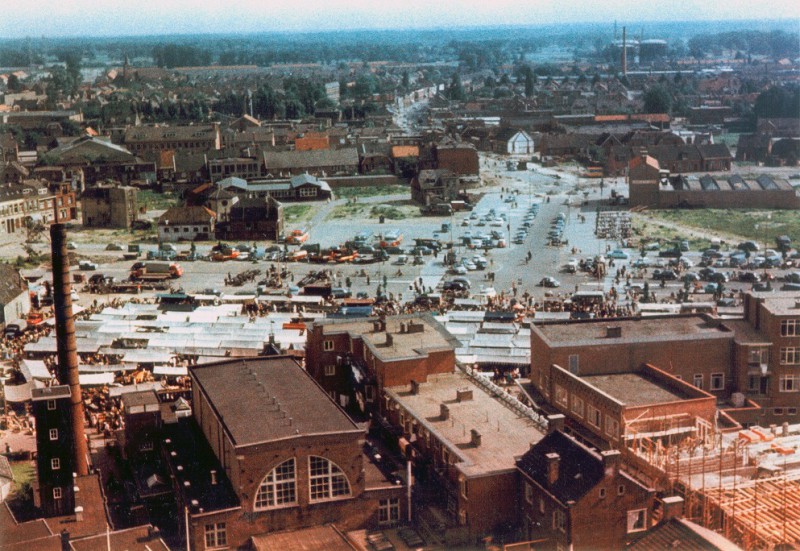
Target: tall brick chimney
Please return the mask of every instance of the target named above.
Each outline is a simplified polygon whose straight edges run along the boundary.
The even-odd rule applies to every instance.
[[[560,455],[552,451],[551,453],[544,454],[547,462],[547,472],[548,484],[551,485],[555,484],[558,479],[559,475]]]
[[[53,283],[55,323],[57,343],[57,356],[58,360],[57,373],[60,384],[70,386],[70,421],[75,471],[78,476],[89,475],[89,453],[84,431],[84,410],[79,379],[77,347],[71,297],[71,286],[65,224],[51,224],[50,230],[53,273]]]

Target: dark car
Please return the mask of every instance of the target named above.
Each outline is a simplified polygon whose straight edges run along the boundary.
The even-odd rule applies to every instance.
[[[762,281],[759,275],[753,272],[742,272],[739,276],[739,280],[743,282],[749,282],[756,283]]]
[[[352,296],[351,290],[344,288],[332,288],[331,291],[331,296],[337,299],[348,298]]]
[[[9,339],[16,338],[22,334],[22,330],[19,324],[7,324],[3,331],[4,338]]]
[[[676,272],[669,269],[663,270],[655,270],[653,273],[653,279],[662,280],[676,280],[678,276]]]
[[[443,284],[443,291],[466,291],[468,288],[462,282],[456,281],[448,281]]]

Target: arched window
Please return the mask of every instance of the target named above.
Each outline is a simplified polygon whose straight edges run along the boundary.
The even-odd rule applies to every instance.
[[[340,499],[351,495],[351,493],[349,481],[343,471],[334,463],[324,458],[315,456],[309,456],[309,470],[310,500],[312,502]]]
[[[297,503],[296,480],[296,472],[295,459],[291,458],[277,466],[271,471],[267,475],[260,484],[255,498],[254,509],[259,510],[289,506]]]

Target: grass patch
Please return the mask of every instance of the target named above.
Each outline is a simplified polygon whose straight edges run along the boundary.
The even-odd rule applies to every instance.
[[[19,523],[38,517],[40,512],[34,507],[33,490],[33,483],[35,479],[35,466],[29,461],[11,462],[11,468],[14,475],[14,480],[13,487],[7,502]]]
[[[419,207],[410,203],[410,201],[396,201],[377,205],[373,204],[358,203],[336,206],[327,218],[332,220],[343,219],[377,219],[381,216],[388,220],[398,220],[416,217],[420,217]]]
[[[795,243],[800,241],[800,217],[796,211],[786,210],[758,210],[752,211],[728,209],[695,209],[691,210],[663,210],[649,211],[648,215],[654,218],[696,229],[717,232],[744,239],[750,239],[762,244],[766,241],[768,246],[773,246],[775,237],[779,235],[788,235]]]
[[[178,198],[171,192],[159,193],[152,190],[139,190],[138,192],[137,199],[139,206],[144,206],[148,210],[165,210],[174,206],[178,206],[180,202]]]
[[[409,186],[400,184],[394,185],[375,186],[363,187],[348,187],[338,188],[335,192],[336,197],[339,199],[359,198],[410,193]]]
[[[295,223],[301,220],[304,220],[308,218],[312,210],[312,205],[300,204],[293,205],[284,206],[284,218],[286,223]]]
[[[372,208],[369,215],[373,218],[380,218],[382,215],[385,219],[392,220],[398,220],[407,218],[407,214],[400,208],[392,206],[381,205]]]

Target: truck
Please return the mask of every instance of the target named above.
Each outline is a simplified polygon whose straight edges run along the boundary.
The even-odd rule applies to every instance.
[[[451,215],[453,212],[452,206],[448,203],[437,203],[439,204],[434,204],[420,207],[420,211],[421,215],[430,215],[434,216],[438,215],[447,216]]]
[[[132,270],[130,276],[133,281],[164,281],[168,279],[174,279],[182,276],[183,271],[179,264],[175,263],[159,262],[146,262]]]

